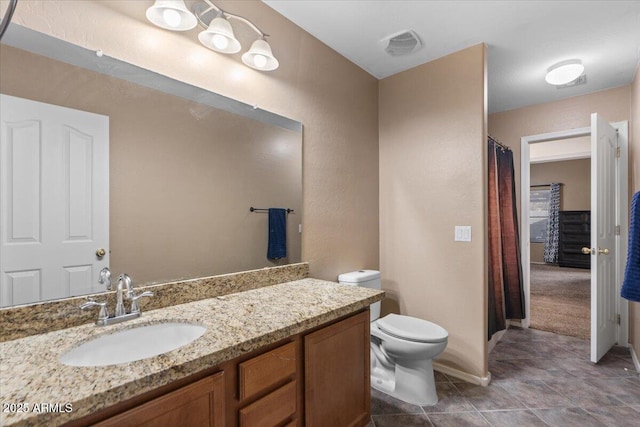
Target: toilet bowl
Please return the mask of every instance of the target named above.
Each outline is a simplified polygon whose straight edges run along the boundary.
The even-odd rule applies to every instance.
[[[380,303],[373,303],[371,307],[371,384],[374,388],[408,403],[424,406],[434,405],[438,402],[432,365],[432,360],[446,349],[448,338],[448,331],[434,323],[409,316],[393,314],[380,318]],[[380,272],[373,270],[361,270],[342,274],[337,279],[342,284],[381,289]]]

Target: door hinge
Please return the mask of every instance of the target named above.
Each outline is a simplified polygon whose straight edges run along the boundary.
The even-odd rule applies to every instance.
[[[617,147],[616,152],[616,157],[619,158],[621,154],[621,150],[620,147]]]
[[[620,314],[617,314],[617,318],[616,321],[619,326],[621,323],[621,318]]]
[[[616,225],[615,228],[615,235],[619,235],[618,236],[621,234],[621,230],[620,225]]]

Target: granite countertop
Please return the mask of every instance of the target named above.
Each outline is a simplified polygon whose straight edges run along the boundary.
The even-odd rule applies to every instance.
[[[0,413],[0,425],[42,425],[55,426],[97,411],[260,348],[362,309],[383,298],[385,292],[308,278],[285,283],[145,312],[141,318],[107,327],[99,327],[89,324],[0,343],[0,394],[3,407]],[[61,364],[57,359],[70,349],[95,337],[144,324],[169,322],[200,323],[208,328],[203,336],[186,346],[158,356],[138,361],[103,367],[72,367]],[[58,405],[57,412],[34,413],[35,404]],[[17,412],[21,406],[29,412]]]

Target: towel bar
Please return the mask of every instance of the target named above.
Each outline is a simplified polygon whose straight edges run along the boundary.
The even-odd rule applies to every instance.
[[[268,211],[268,208],[258,208],[250,207],[250,212],[261,211]],[[287,208],[286,211],[287,213],[291,213],[295,211],[292,209]]]

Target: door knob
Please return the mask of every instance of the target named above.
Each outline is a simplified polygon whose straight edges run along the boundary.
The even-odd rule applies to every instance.
[[[594,253],[592,249],[587,247],[583,247],[582,250],[581,248],[582,254],[589,255],[593,253]]]
[[[601,254],[605,255],[609,255],[609,249],[605,248],[606,249],[598,249],[598,253]]]
[[[101,258],[105,256],[106,254],[106,253],[105,249],[101,248],[99,248],[95,253],[98,258]]]

